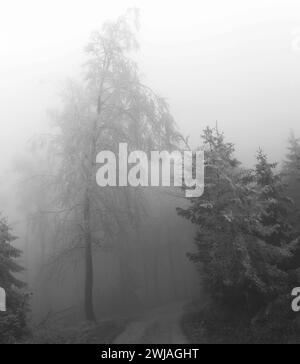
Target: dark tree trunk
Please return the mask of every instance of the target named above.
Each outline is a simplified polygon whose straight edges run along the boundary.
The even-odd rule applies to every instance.
[[[88,196],[86,196],[85,201],[84,211],[85,231],[85,292],[84,301],[85,315],[87,320],[90,321],[96,322],[96,318],[94,310],[93,299],[93,268],[92,245],[92,238],[90,224],[90,201]]]
[[[97,120],[94,120],[93,130],[91,145],[90,161],[88,181],[88,185],[86,191],[84,205],[84,219],[85,241],[85,294],[84,298],[85,314],[87,320],[90,321],[96,322],[96,316],[94,311],[93,298],[93,282],[94,278],[93,265],[92,244],[91,221],[91,201],[90,197],[91,187],[93,183],[93,172],[96,156],[97,130]],[[100,117],[102,103],[101,99],[103,82],[104,82],[104,78],[102,78],[98,100],[97,111],[98,117]]]

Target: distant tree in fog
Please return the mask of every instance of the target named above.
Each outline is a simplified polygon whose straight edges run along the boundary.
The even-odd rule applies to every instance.
[[[289,140],[288,151],[289,151],[286,157],[286,160],[284,165],[287,170],[288,171],[296,173],[299,175],[300,167],[300,142],[299,137],[298,139],[292,131]]]
[[[294,200],[297,205],[298,209],[300,208],[300,195],[299,190],[300,184],[300,143],[299,138],[296,137],[292,131],[288,143],[288,153],[286,156],[285,161],[283,167],[283,172],[285,176],[285,180],[288,186],[289,193]]]

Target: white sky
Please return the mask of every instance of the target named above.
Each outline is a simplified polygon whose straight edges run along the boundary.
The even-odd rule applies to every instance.
[[[251,164],[256,150],[261,145],[275,159],[282,159],[289,130],[293,128],[300,135],[300,51],[297,46],[300,33],[300,1],[251,0],[208,0],[193,1],[149,0],[142,1],[112,0],[107,1],[97,0],[0,0],[0,155],[0,164],[5,167],[14,154],[21,152],[25,142],[32,135],[41,131],[47,119],[45,111],[55,105],[60,86],[66,77],[78,76],[83,58],[83,49],[91,31],[100,27],[103,20],[116,18],[132,5],[141,9],[141,53],[139,57],[141,69],[147,82],[169,101],[173,113],[182,131],[191,135],[194,143],[206,124],[214,124],[216,119],[226,134],[228,139],[236,142],[240,159]]]

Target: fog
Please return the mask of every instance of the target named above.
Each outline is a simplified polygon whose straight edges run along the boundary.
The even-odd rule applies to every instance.
[[[22,260],[27,269],[26,276],[33,293],[33,313],[40,320],[51,311],[59,311],[73,305],[80,306],[81,293],[83,283],[80,279],[81,266],[73,273],[67,272],[67,281],[71,283],[58,287],[55,280],[46,288],[42,280],[35,281],[47,255],[42,246],[31,245],[30,236],[34,242],[50,231],[35,232],[26,237],[25,218],[18,199],[21,178],[15,172],[29,155],[30,141],[34,136],[50,132],[48,110],[59,108],[66,79],[80,79],[87,57],[84,50],[92,31],[100,29],[103,22],[117,17],[130,7],[138,7],[140,14],[140,28],[138,36],[140,51],[136,57],[144,82],[166,99],[177,124],[184,136],[190,136],[191,146],[198,146],[203,128],[216,124],[236,146],[238,158],[247,166],[253,166],[257,149],[262,146],[272,160],[281,163],[285,156],[288,136],[291,130],[300,135],[299,113],[300,75],[300,1],[254,0],[250,2],[232,1],[170,1],[87,0],[17,1],[13,0],[1,4],[0,17],[0,163],[0,198],[1,208],[20,238],[18,245],[28,247]],[[190,224],[176,216],[177,202],[166,200],[163,208],[151,194],[147,197],[153,205],[147,221],[130,235],[130,252],[125,254],[130,266],[143,284],[137,289],[141,305],[154,306],[175,298],[182,299],[199,294],[200,284],[194,268],[184,256],[192,248],[194,229]],[[112,297],[118,297],[118,262],[112,252],[97,257],[96,275],[99,279],[94,300],[100,303],[99,313],[107,315],[123,312]],[[156,250],[149,247],[139,253],[138,235],[142,232],[147,238],[162,246],[158,249],[161,253],[175,239],[173,258],[163,253],[161,258],[155,258]],[[145,282],[140,277],[143,271],[140,260],[144,253],[159,266],[156,279],[153,266],[149,268]],[[174,266],[182,268],[183,276],[170,274],[173,259]],[[28,211],[35,196],[28,193]],[[144,284],[148,280],[148,288]]]
[[[298,100],[300,71],[299,64],[300,50],[296,47],[300,24],[300,6],[297,1],[254,1],[244,4],[238,1],[225,2],[220,1],[202,2],[196,1],[178,2],[116,1],[89,1],[52,1],[41,3],[37,1],[12,1],[2,5],[0,28],[1,47],[0,51],[1,99],[0,117],[2,129],[0,145],[3,165],[20,149],[33,133],[38,133],[46,122],[45,110],[55,106],[62,82],[69,77],[76,77],[81,71],[81,65],[85,58],[83,50],[91,32],[99,28],[105,19],[113,19],[131,5],[139,6],[141,14],[140,36],[141,50],[139,57],[141,71],[150,85],[168,100],[175,118],[185,135],[192,135],[195,143],[204,126],[218,122],[230,140],[237,143],[241,160],[252,164],[255,151],[262,144],[275,161],[282,158],[289,129],[299,130],[299,105]],[[267,141],[265,135],[271,131]]]

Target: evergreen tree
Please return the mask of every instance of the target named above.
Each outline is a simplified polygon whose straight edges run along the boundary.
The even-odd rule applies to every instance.
[[[14,342],[17,340],[22,338],[26,331],[26,321],[27,299],[27,295],[22,292],[22,288],[24,288],[24,283],[15,277],[14,274],[22,271],[22,267],[15,260],[20,257],[21,252],[20,250],[12,246],[12,244],[16,239],[11,233],[11,231],[5,219],[0,219],[0,286],[6,291],[6,312],[0,312],[0,343]]]
[[[191,260],[197,263],[201,263],[200,267],[204,272],[204,284],[212,299],[226,311],[234,313],[235,318],[239,318],[238,312],[250,318],[255,316],[259,311],[283,292],[287,286],[288,275],[279,265],[291,254],[287,251],[274,245],[268,244],[263,237],[268,236],[275,230],[271,221],[265,224],[263,217],[268,216],[265,208],[271,208],[262,198],[263,190],[263,171],[259,171],[260,184],[256,183],[253,171],[243,170],[234,156],[234,148],[233,144],[225,142],[224,137],[218,130],[207,128],[202,136],[206,153],[205,190],[203,197],[191,199],[191,205],[186,209],[178,209],[178,213],[199,226],[198,232],[195,240],[197,248],[197,252],[189,255]],[[264,165],[268,171],[271,166]]]
[[[284,246],[292,240],[294,236],[294,232],[289,220],[289,214],[291,213],[292,201],[288,198],[286,185],[283,183],[281,174],[275,172],[278,163],[269,163],[267,157],[260,148],[257,154],[257,163],[255,167],[255,181],[259,188],[259,201],[262,203],[264,208],[260,218],[261,222],[265,228],[270,228],[265,230],[266,234],[262,234],[258,232],[257,236],[262,239],[267,243],[278,246]]]

